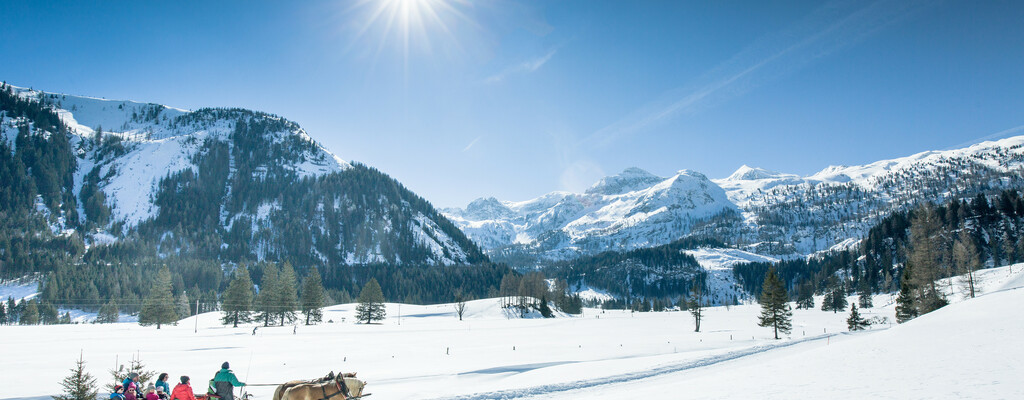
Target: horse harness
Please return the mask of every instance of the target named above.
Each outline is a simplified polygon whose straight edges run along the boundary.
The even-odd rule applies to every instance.
[[[341,395],[345,398],[348,398],[348,390],[347,386],[344,382],[343,374],[339,374],[337,377],[341,379],[334,379],[338,390],[336,393],[329,395],[327,394],[325,389],[327,385],[322,385],[321,388],[324,397],[318,400],[328,400],[336,396]]]

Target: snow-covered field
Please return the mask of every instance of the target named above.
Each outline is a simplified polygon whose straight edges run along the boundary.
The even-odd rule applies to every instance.
[[[877,325],[867,332],[847,334],[844,313],[796,310],[792,335],[776,342],[769,329],[756,327],[757,305],[709,308],[700,333],[693,332],[693,320],[687,312],[635,313],[587,309],[581,318],[509,319],[494,299],[471,302],[464,321],[458,320],[451,305],[419,306],[389,304],[387,321],[370,326],[352,322],[353,304],[330,307],[324,317],[335,322],[312,326],[261,328],[252,336],[252,325],[236,328],[218,325],[218,314],[204,314],[158,330],[133,324],[0,327],[0,399],[37,398],[55,394],[81,350],[90,372],[108,384],[108,370],[137,353],[149,368],[175,376],[190,375],[197,383],[209,379],[223,361],[230,361],[239,378],[250,383],[271,383],[322,376],[329,371],[357,371],[377,399],[463,398],[468,399],[538,398],[553,399],[804,398],[1024,398],[1024,315],[1018,309],[1024,301],[1024,264],[984,271],[983,296],[955,304],[900,326]],[[894,305],[879,295],[876,308],[864,310],[867,317],[893,317]],[[270,399],[273,387],[251,387],[256,399]]]

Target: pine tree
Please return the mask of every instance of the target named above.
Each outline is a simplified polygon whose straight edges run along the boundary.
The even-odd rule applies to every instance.
[[[912,270],[909,265],[902,270],[900,281],[900,290],[897,298],[896,317],[898,323],[902,323],[911,320],[919,315],[917,309],[916,300],[914,296],[914,289],[912,283]]]
[[[23,310],[21,314],[20,323],[23,325],[35,325],[39,323],[39,310],[36,301],[28,301]]]
[[[846,292],[842,284],[838,284],[835,288],[831,297],[832,303],[830,309],[835,313],[842,310],[845,310],[848,304],[846,297]]]
[[[226,325],[231,323],[236,329],[240,322],[250,322],[253,309],[253,285],[248,270],[244,265],[234,270],[233,278],[223,295],[221,303],[222,315],[221,322]]]
[[[60,317],[58,309],[53,304],[47,303],[40,303],[38,307],[39,311],[40,318],[40,322],[47,325],[58,324]]]
[[[777,276],[773,267],[767,272],[763,286],[760,301],[762,308],[762,312],[760,316],[758,325],[762,327],[771,327],[774,329],[775,339],[779,339],[778,332],[789,333],[791,330],[791,322],[792,312],[789,307],[788,302],[788,296],[784,284]]]
[[[801,284],[798,290],[797,305],[796,309],[810,309],[814,308],[813,287],[810,282],[805,282]]]
[[[7,303],[7,323],[12,324],[18,323],[20,316],[20,311],[17,306],[17,304],[13,298],[9,296]]]
[[[700,327],[704,313],[704,309],[701,297],[701,287],[695,282],[691,290],[691,297],[688,303],[689,312],[690,312],[694,319],[695,325],[695,332],[700,332]]]
[[[386,314],[383,295],[380,287],[375,278],[371,278],[363,288],[358,297],[358,304],[356,308],[357,315],[356,316],[357,320],[364,321],[368,324],[373,321],[383,320]]]
[[[174,304],[174,298],[171,292],[171,275],[168,268],[165,266],[160,269],[148,295],[143,302],[143,305],[139,315],[139,324],[143,326],[156,325],[159,330],[163,324],[173,323],[179,319]]]
[[[835,303],[834,296],[834,290],[826,290],[825,294],[823,298],[821,307],[821,311],[830,311]]]
[[[860,287],[860,293],[858,299],[859,306],[863,309],[873,307],[873,303],[872,294],[869,286],[866,280],[862,279]]]
[[[847,319],[848,327],[850,331],[864,330],[869,324],[860,314],[857,310],[856,304],[852,304],[849,318]]]
[[[0,325],[6,324],[7,322],[7,314],[5,308],[5,307],[2,301],[0,301]]]
[[[96,386],[97,382],[95,378],[84,370],[85,361],[80,353],[80,358],[76,362],[76,367],[71,369],[71,374],[63,379],[61,383],[64,393],[57,396],[53,396],[53,400],[96,400],[99,394]]]
[[[191,310],[189,306],[188,298],[184,291],[177,296],[175,303],[175,311],[178,317],[177,319],[179,320],[187,318],[191,315]]]
[[[542,295],[540,304],[539,309],[543,318],[553,318],[553,312],[549,306],[545,295]]]
[[[119,318],[119,312],[118,307],[115,300],[112,299],[101,307],[99,311],[97,316],[96,323],[114,323],[118,322]]]
[[[309,275],[303,280],[302,297],[302,311],[305,316],[305,324],[308,325],[322,321],[322,309],[325,304],[326,297],[324,289],[322,285],[322,279],[316,267],[311,267]]]
[[[278,294],[275,296],[277,301],[277,313],[280,318],[280,323],[283,327],[286,320],[290,323],[296,319],[296,312],[299,308],[297,292],[297,282],[294,270],[289,262],[285,261],[282,266],[277,286]]]
[[[255,300],[257,313],[257,319],[263,321],[265,326],[269,326],[270,322],[276,315],[278,301],[277,296],[280,292],[278,288],[279,284],[278,274],[278,270],[276,266],[272,264],[267,264],[263,269],[263,274],[258,293]]]

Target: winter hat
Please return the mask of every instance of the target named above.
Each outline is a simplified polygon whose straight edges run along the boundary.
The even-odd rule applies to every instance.
[[[229,364],[226,360],[222,365],[222,369],[229,369]]]
[[[146,389],[145,391],[148,392],[154,391],[157,389],[153,386],[155,385],[150,384]]]
[[[134,372],[129,374],[129,378],[134,379],[138,378],[139,376],[139,374]]]
[[[184,384],[189,382],[190,378],[187,376],[181,376],[180,379],[181,383]]]
[[[161,385],[160,387],[156,387],[156,392],[161,393],[165,392],[164,391],[164,389]]]

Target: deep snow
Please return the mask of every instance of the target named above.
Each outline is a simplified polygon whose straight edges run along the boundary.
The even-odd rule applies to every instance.
[[[776,342],[769,329],[756,327],[757,305],[709,308],[700,333],[693,332],[692,316],[684,312],[635,313],[586,309],[583,317],[550,319],[509,319],[495,299],[472,301],[464,321],[458,321],[451,305],[418,306],[389,304],[387,321],[372,325],[354,324],[352,304],[329,307],[324,317],[335,322],[309,326],[262,328],[253,337],[251,325],[232,329],[217,324],[218,314],[204,314],[158,330],[133,324],[0,327],[0,399],[41,397],[59,392],[59,382],[82,351],[90,372],[108,384],[108,369],[138,353],[149,368],[174,375],[191,375],[196,383],[210,378],[222,361],[230,361],[239,378],[250,383],[272,383],[324,375],[329,371],[357,371],[377,399],[463,398],[633,398],[656,399],[703,398],[1022,398],[1024,387],[1019,377],[1024,368],[1024,316],[1017,310],[1024,297],[1024,277],[1024,264],[983,271],[983,296],[958,303],[900,326],[877,325],[869,332],[846,334],[846,313],[796,310],[792,335]],[[885,295],[876,297],[877,308],[863,310],[867,317],[893,318],[894,306]],[[269,399],[273,387],[252,387],[256,399]]]

